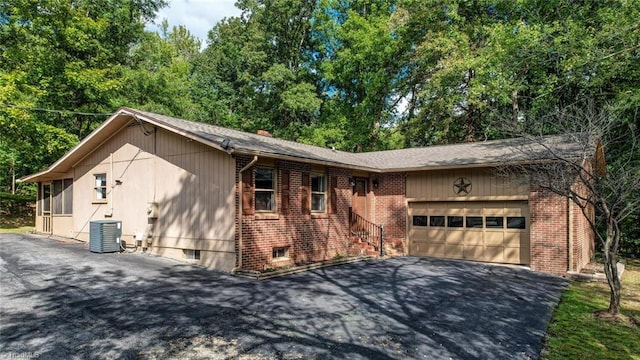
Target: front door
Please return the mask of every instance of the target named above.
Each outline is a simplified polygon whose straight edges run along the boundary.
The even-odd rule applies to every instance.
[[[42,186],[42,193],[41,191],[42,196],[41,200],[42,212],[42,227],[41,231],[44,233],[52,233],[52,226],[51,203],[51,183],[43,183]]]
[[[368,218],[367,213],[367,178],[355,178],[355,185],[353,189],[352,204],[353,212],[365,218]]]

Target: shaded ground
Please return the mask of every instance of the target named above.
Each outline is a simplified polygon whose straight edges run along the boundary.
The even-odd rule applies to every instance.
[[[537,358],[547,323],[566,283],[559,278],[533,273],[525,269],[410,257],[365,262],[333,267],[262,281],[240,279],[223,273],[201,269],[164,259],[138,254],[91,254],[84,245],[19,234],[0,234],[0,357],[23,356],[66,359],[104,358],[195,359],[219,358],[250,359],[388,359],[392,358],[517,359]]]

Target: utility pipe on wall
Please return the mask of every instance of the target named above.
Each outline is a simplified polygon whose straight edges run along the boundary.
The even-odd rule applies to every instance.
[[[258,160],[258,156],[254,155],[253,159],[239,171],[240,196],[239,207],[239,215],[238,222],[239,226],[238,247],[238,266],[232,270],[232,274],[237,270],[242,268],[243,235],[243,214],[242,193],[244,190],[244,186],[242,173],[252,167]]]

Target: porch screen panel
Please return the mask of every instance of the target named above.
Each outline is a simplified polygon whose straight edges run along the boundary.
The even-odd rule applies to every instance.
[[[63,214],[63,181],[61,180],[54,180],[52,186],[53,184],[53,214]]]
[[[42,216],[43,204],[43,199],[42,184],[43,183],[39,182],[37,184],[37,214],[38,216]]]
[[[64,185],[63,193],[64,203],[64,214],[69,214],[69,215],[73,213],[73,179],[64,179],[63,185]]]

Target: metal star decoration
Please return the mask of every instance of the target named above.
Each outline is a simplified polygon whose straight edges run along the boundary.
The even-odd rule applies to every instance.
[[[471,184],[470,180],[464,177],[460,177],[454,181],[453,188],[454,186],[454,192],[458,195],[468,195],[471,191]]]

